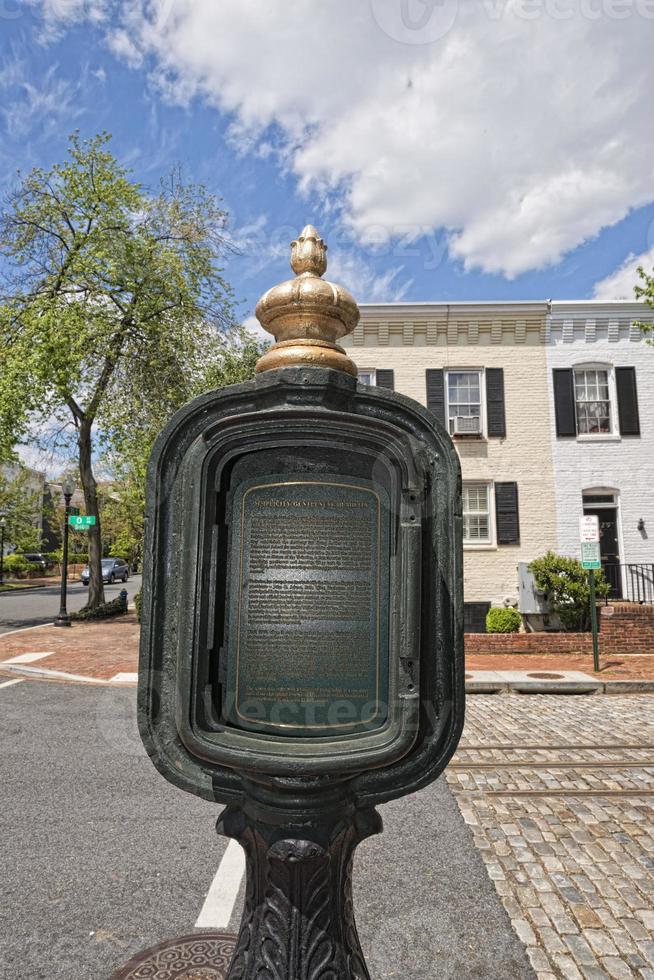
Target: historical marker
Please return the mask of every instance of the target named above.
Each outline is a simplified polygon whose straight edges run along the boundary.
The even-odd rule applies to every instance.
[[[368,975],[354,925],[351,874],[353,852],[360,841],[382,829],[374,806],[425,787],[444,770],[462,731],[464,688],[460,470],[450,437],[429,412],[409,398],[357,383],[355,365],[336,341],[356,328],[360,313],[348,291],[323,279],[327,248],[310,225],[292,245],[294,278],[268,291],[257,305],[257,317],[278,341],[259,361],[256,380],[204,395],[180,411],[157,439],[149,470],[139,689],[139,726],[147,750],[164,777],[189,792],[227,806],[218,823],[218,831],[241,842],[246,850],[248,883],[241,931],[227,976],[235,980],[334,978],[364,980]]]
[[[293,733],[313,736],[360,731],[385,723],[388,685],[388,549],[389,501],[384,489],[355,482],[351,477],[337,474],[327,479],[270,480],[242,486],[234,497],[230,579],[238,584],[231,597],[230,620],[236,625],[229,635],[227,696],[231,704],[230,718],[235,724],[280,735]]]

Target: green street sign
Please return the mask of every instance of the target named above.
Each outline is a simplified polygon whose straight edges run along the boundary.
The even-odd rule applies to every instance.
[[[601,569],[600,550],[600,546],[599,542],[581,542],[581,563],[583,568],[587,570],[597,570]]]
[[[69,525],[75,529],[84,530],[88,530],[89,527],[96,525],[96,516],[71,515],[68,520]]]

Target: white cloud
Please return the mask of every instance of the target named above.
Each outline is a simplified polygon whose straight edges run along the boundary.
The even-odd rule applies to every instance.
[[[130,37],[127,31],[122,29],[115,29],[109,35],[109,47],[117,57],[122,58],[131,68],[137,68],[141,66],[142,62],[142,54],[139,48]]]
[[[654,246],[646,252],[639,255],[632,253],[628,256],[617,270],[597,283],[594,288],[593,298],[604,301],[621,300],[635,301],[634,289],[635,285],[644,285],[638,274],[638,267],[642,266],[647,273],[651,275],[654,268]]]
[[[101,23],[105,18],[112,4],[112,0],[26,0],[27,4],[39,10],[42,17],[42,30],[39,38],[46,43],[56,40],[63,32],[65,28],[85,20],[95,23]]]
[[[394,239],[400,226],[447,229],[450,252],[468,267],[510,276],[557,261],[568,251],[654,198],[654,128],[650,124],[654,69],[651,53],[654,0],[334,0],[320,5],[310,0],[187,0],[183,3],[129,0],[116,6],[109,33],[111,44],[133,64],[147,56],[165,97],[184,103],[199,95],[233,117],[233,137],[246,149],[283,142],[283,160],[307,195],[340,207],[343,222],[363,241],[371,232]],[[82,0],[65,0],[81,9]]]
[[[403,275],[404,267],[400,266],[385,270],[383,273],[378,273],[372,265],[355,252],[341,250],[335,252],[330,250],[328,254],[328,270],[325,277],[332,281],[343,285],[351,292],[357,302],[398,302],[404,299],[413,284],[413,280]]]
[[[4,77],[0,74],[0,91],[4,90],[0,112],[8,136],[13,139],[22,139],[37,130],[40,138],[46,137],[59,126],[62,119],[69,121],[82,111],[76,106],[76,87],[57,76],[58,67],[55,63],[41,79],[28,81],[27,76],[18,70]]]
[[[266,343],[273,343],[274,339],[271,334],[266,331],[261,325],[255,316],[252,315],[244,320],[242,325],[244,329],[258,341]]]

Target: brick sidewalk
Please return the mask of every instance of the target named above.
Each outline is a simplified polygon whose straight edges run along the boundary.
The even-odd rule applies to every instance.
[[[137,671],[139,628],[134,611],[126,615],[95,623],[73,623],[70,628],[60,628],[49,625],[0,636],[0,662],[25,653],[45,651],[54,651],[53,655],[37,662],[35,666],[57,671],[106,680],[122,672],[130,673]]]
[[[47,626],[0,636],[0,662],[21,654],[42,651],[54,651],[53,655],[37,664],[47,669],[107,680],[122,672],[131,674],[137,670],[138,658],[139,627],[133,611],[125,616],[97,623],[73,623],[70,629]],[[577,654],[544,655],[530,654],[516,655],[494,654],[484,655],[474,654],[466,658],[467,670],[580,671],[591,675],[593,671],[592,658]],[[602,657],[600,679],[654,680],[654,656],[624,656]]]

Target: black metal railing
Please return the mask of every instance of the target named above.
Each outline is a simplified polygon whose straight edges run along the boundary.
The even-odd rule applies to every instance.
[[[603,565],[604,576],[611,587],[607,600],[618,599],[644,604],[654,604],[654,563],[631,563],[625,564],[607,563]]]

